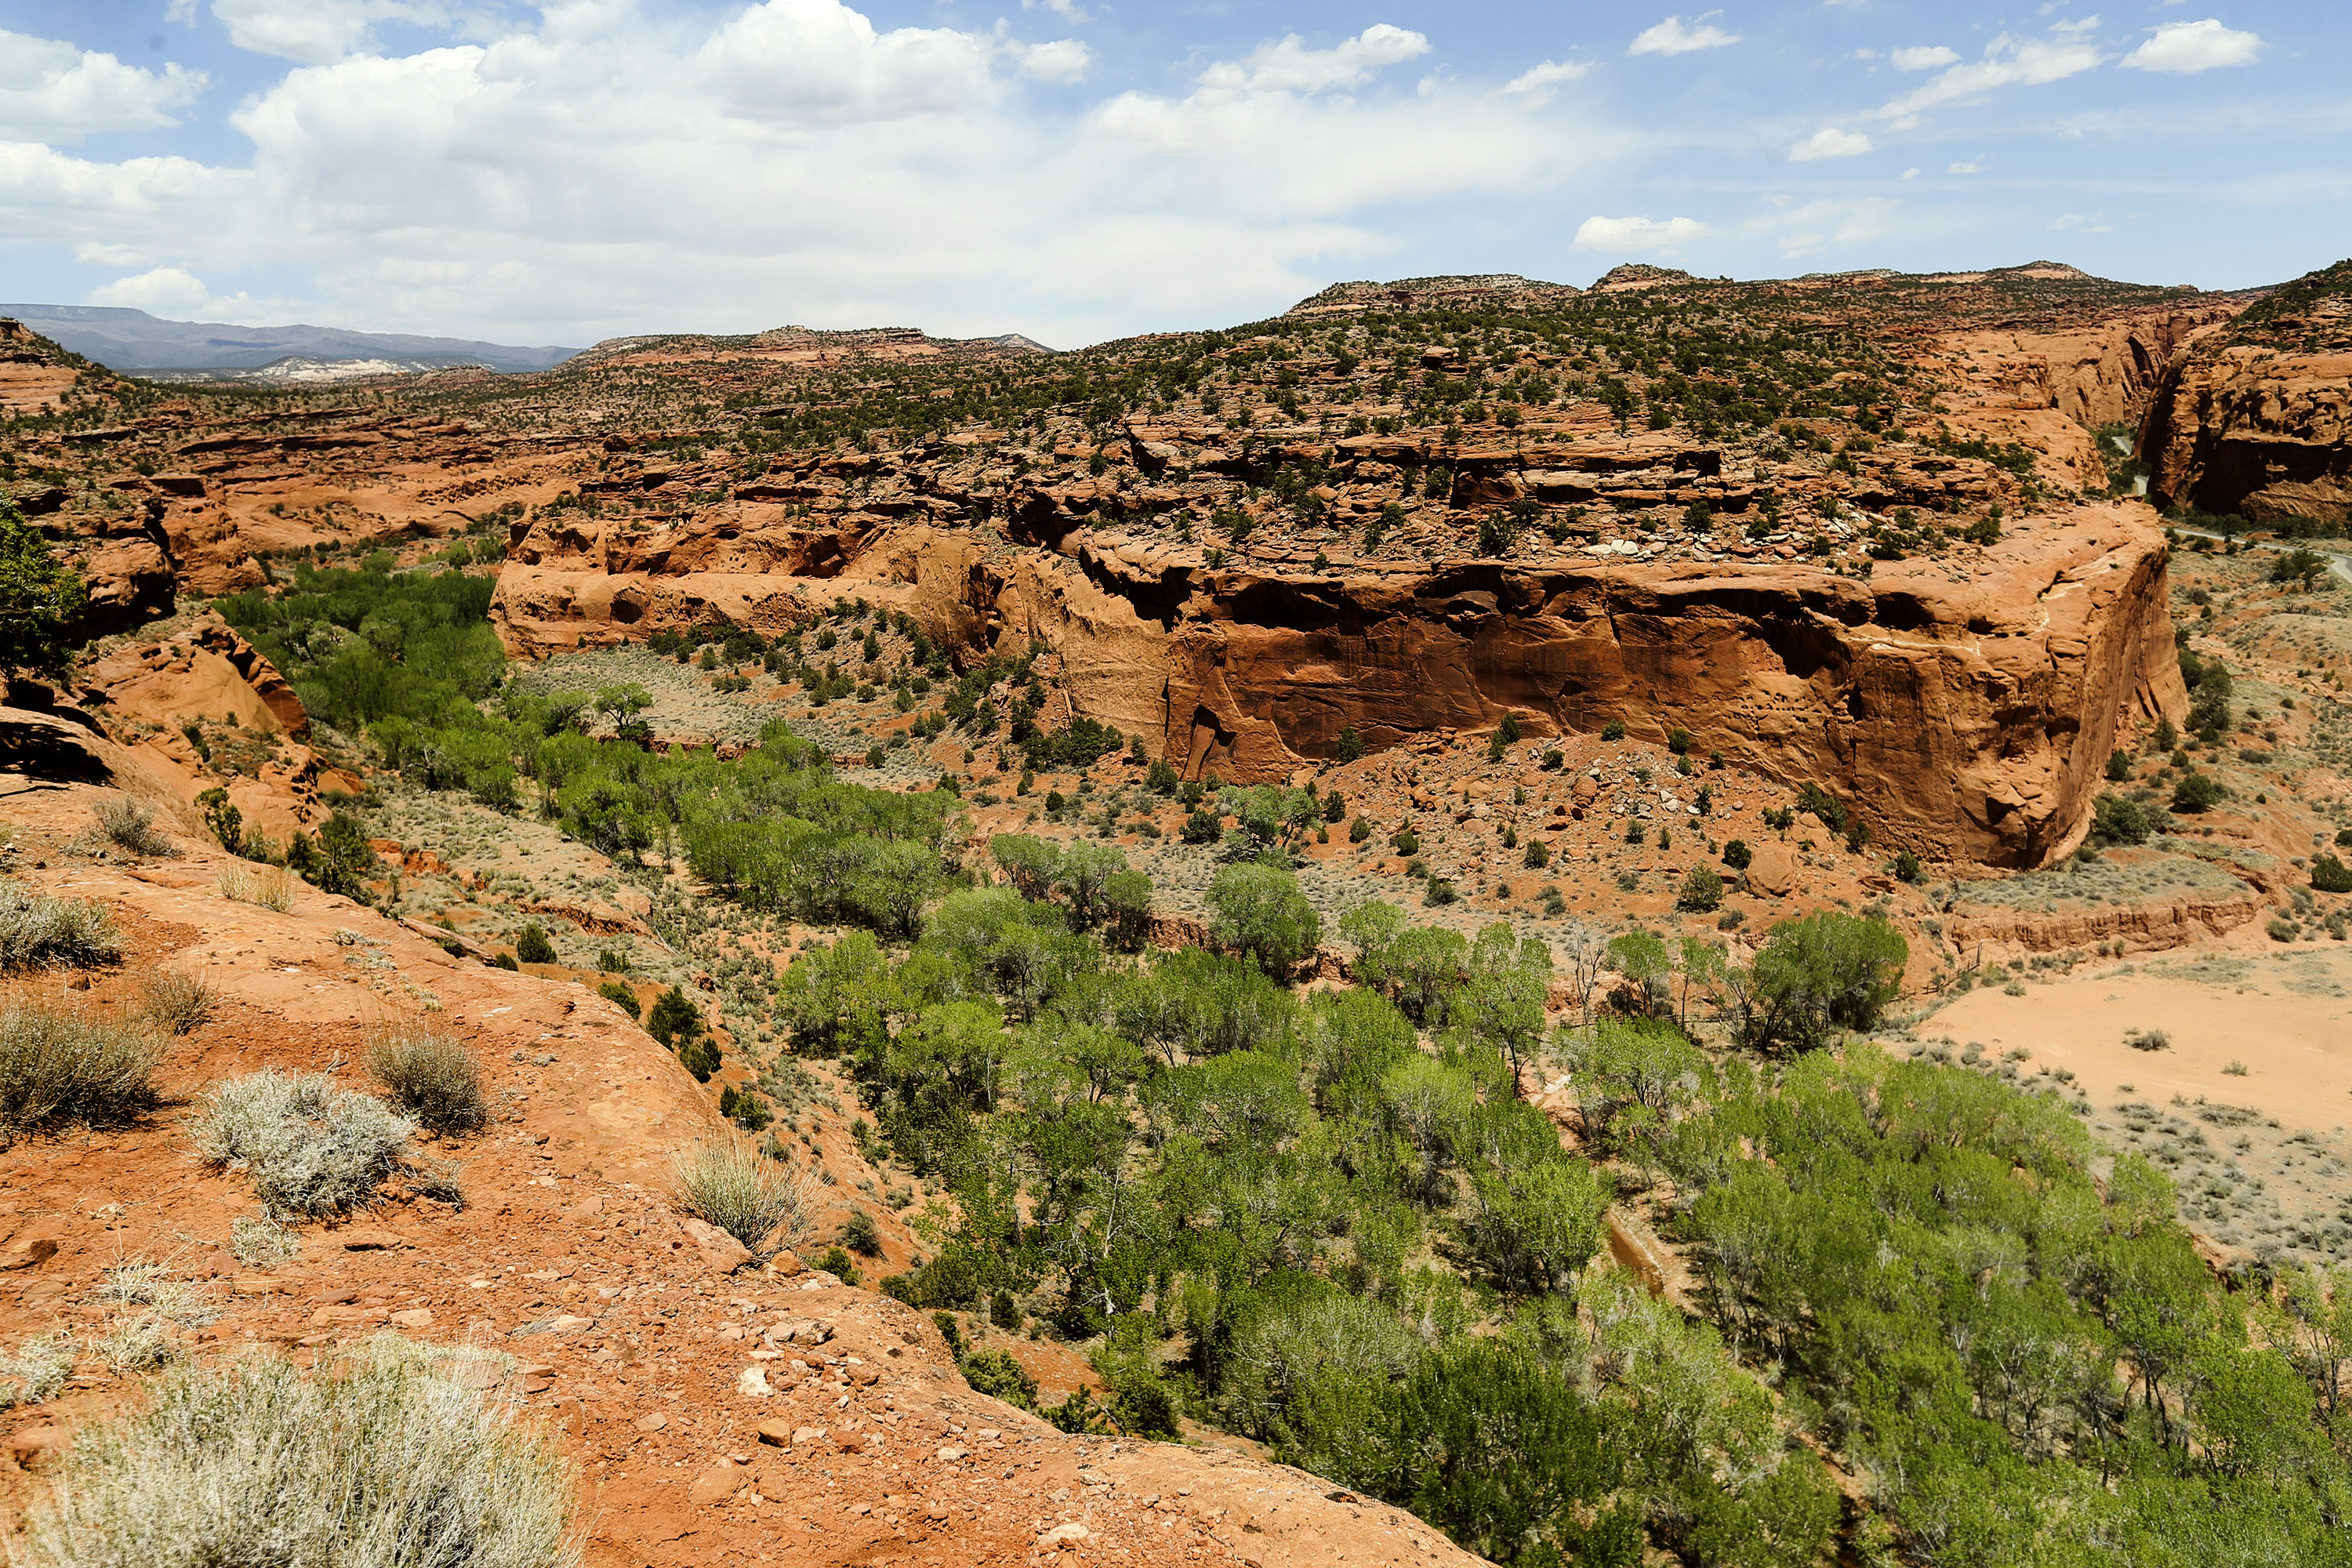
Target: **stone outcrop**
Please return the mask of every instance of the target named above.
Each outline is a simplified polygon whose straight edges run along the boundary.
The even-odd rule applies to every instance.
[[[1039,643],[1059,655],[1072,710],[1142,737],[1189,776],[1270,781],[1333,753],[1348,728],[1375,750],[1431,732],[1484,731],[1513,712],[1535,733],[1596,731],[1614,718],[1650,739],[1686,729],[1696,747],[1790,784],[1811,781],[1855,803],[1881,839],[1933,858],[2040,865],[2077,843],[2106,757],[2137,723],[2185,709],[2165,605],[2167,549],[2145,510],[2118,504],[2045,517],[1989,551],[1985,569],[1965,579],[1932,563],[1883,563],[1867,582],[1795,562],[1465,562],[1337,570],[1207,567],[1197,552],[1072,531],[1059,548],[988,553],[969,536],[916,524],[821,540],[780,520],[638,543],[541,528],[525,540],[501,578],[492,613],[512,649],[526,653],[642,637],[649,618],[681,627],[714,617],[778,632],[814,605],[847,593],[911,614],[936,640],[973,653]]]
[[[2343,524],[2352,518],[2352,266],[2347,261],[2281,287],[2223,330],[2207,334],[2172,362],[2142,430],[2141,451],[2151,466],[2149,493],[2158,503],[2269,521],[2295,518]]]

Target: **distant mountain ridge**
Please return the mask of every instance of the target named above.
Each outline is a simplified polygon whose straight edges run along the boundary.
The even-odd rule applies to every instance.
[[[479,365],[508,372],[548,370],[578,351],[556,346],[523,347],[425,335],[381,333],[299,324],[265,328],[167,321],[132,308],[0,303],[0,316],[13,316],[69,350],[124,374],[145,370],[254,370],[289,357],[315,360],[362,360],[427,363],[418,366]]]

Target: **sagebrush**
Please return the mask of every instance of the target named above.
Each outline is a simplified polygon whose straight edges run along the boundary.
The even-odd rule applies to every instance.
[[[36,965],[88,966],[115,962],[121,955],[121,938],[110,913],[100,903],[37,894],[16,884],[0,884],[0,971]]]
[[[162,1044],[152,1033],[134,1025],[33,1004],[15,1004],[0,1009],[0,1132],[12,1136],[69,1125],[109,1127],[124,1124],[152,1109],[157,1099],[151,1077],[162,1055]]]
[[[462,1043],[421,1028],[404,1026],[381,1033],[368,1054],[368,1069],[394,1102],[421,1126],[436,1133],[476,1131],[488,1121],[488,1110],[478,1066]]]
[[[571,1518],[576,1483],[551,1438],[463,1385],[448,1370],[452,1355],[383,1336],[309,1374],[276,1352],[181,1368],[163,1379],[142,1411],[85,1429],[49,1492],[31,1508],[13,1558],[26,1568],[570,1568],[581,1556]]]
[[[674,1169],[679,1201],[686,1211],[730,1234],[757,1254],[767,1247],[790,1248],[806,1239],[814,1216],[814,1204],[805,1178],[767,1161],[747,1143],[732,1140],[715,1140],[699,1144],[677,1157]]]
[[[115,795],[100,799],[93,811],[98,830],[113,845],[133,854],[159,858],[176,857],[179,852],[170,837],[154,825],[154,811],[126,795]]]
[[[325,1075],[264,1070],[215,1086],[203,1095],[192,1131],[199,1156],[216,1167],[242,1166],[267,1213],[273,1218],[310,1217],[347,1212],[373,1202],[383,1183],[404,1168],[406,1141],[416,1125],[373,1096],[340,1089]]]

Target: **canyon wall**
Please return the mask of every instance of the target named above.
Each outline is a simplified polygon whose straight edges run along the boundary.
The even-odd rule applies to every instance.
[[[2190,357],[2174,372],[2144,431],[2142,449],[2151,464],[2150,494],[2158,503],[2271,521],[2297,517],[2340,524],[2352,522],[2352,353],[2292,354],[2256,346],[2234,346]]]
[[[987,550],[970,533],[905,521],[864,535],[710,521],[678,536],[609,541],[596,529],[533,529],[502,574],[491,613],[512,650],[526,655],[624,641],[658,624],[688,626],[716,617],[776,633],[845,593],[913,614],[936,640],[971,652],[1040,643],[1060,658],[1072,710],[1143,737],[1189,775],[1271,781],[1333,752],[1347,728],[1375,750],[1431,734],[1486,730],[1515,712],[1532,733],[1596,731],[1612,719],[1652,739],[1686,729],[1695,748],[1791,784],[1811,781],[1854,803],[1879,839],[1930,858],[2016,866],[2042,865],[2078,843],[2108,754],[2138,722],[2185,709],[2166,608],[2166,547],[2146,510],[2120,503],[2043,515],[2001,540],[1967,578],[1925,560],[1881,563],[1866,582],[1799,562],[1354,564],[1344,571],[1210,569],[1192,549],[1076,532],[1058,549]]]

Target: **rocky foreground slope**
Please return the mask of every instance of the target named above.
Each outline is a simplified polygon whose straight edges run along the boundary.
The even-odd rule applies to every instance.
[[[163,1108],[128,1128],[16,1142],[0,1153],[0,1342],[14,1347],[63,1327],[88,1346],[58,1395],[0,1415],[0,1515],[25,1503],[83,1424],[115,1411],[137,1392],[139,1366],[110,1366],[105,1337],[129,1310],[105,1293],[109,1271],[143,1261],[194,1287],[195,1303],[153,1353],[168,1363],[280,1346],[311,1364],[374,1332],[476,1348],[471,1369],[485,1395],[557,1429],[579,1479],[578,1528],[588,1564],[1023,1563],[1060,1550],[1085,1561],[1331,1563],[1476,1562],[1412,1516],[1234,1450],[1066,1435],[968,1387],[929,1318],[793,1260],[754,1269],[731,1238],[678,1215],[670,1162],[726,1125],[682,1066],[610,1002],[584,989],[466,962],[367,907],[291,882],[285,910],[226,896],[220,873],[242,867],[192,831],[174,832],[168,858],[93,849],[92,810],[125,787],[170,814],[169,792],[73,720],[0,708],[7,819],[0,867],[31,890],[97,902],[123,931],[123,961],[90,973],[21,972],[0,977],[0,1005],[65,1003],[108,1020],[134,1018],[157,972],[186,974],[217,994],[213,1016],[172,1041],[158,1076]],[[260,1068],[329,1073],[366,1089],[355,1066],[378,1026],[419,1021],[464,1042],[485,1070],[495,1118],[481,1132],[426,1142],[448,1180],[337,1225],[302,1227],[296,1251],[276,1263],[239,1261],[233,1232],[256,1208],[244,1175],[196,1163],[186,1130],[201,1090]]]

